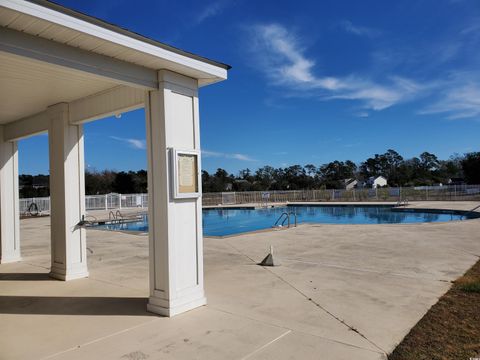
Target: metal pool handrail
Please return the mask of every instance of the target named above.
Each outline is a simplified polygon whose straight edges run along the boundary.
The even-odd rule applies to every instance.
[[[464,215],[467,216],[472,213],[476,211],[475,210],[479,209],[480,207],[480,205],[477,206],[470,210]]]
[[[294,225],[296,228],[297,224],[297,217],[296,213],[290,212],[291,213],[283,212],[277,220],[273,226],[274,227],[283,226],[287,220],[288,222],[287,226],[289,229],[291,223],[290,218],[293,214],[294,218]],[[281,224],[280,226],[279,224],[280,220],[283,220]]]
[[[401,207],[402,205],[405,206],[409,205],[409,203],[408,199],[404,199],[406,200],[400,200],[396,203],[396,207]]]

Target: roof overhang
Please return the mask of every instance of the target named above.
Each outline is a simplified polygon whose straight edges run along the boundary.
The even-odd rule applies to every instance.
[[[140,90],[154,89],[158,87],[157,72],[162,69],[169,70],[196,79],[200,87],[226,79],[229,66],[186,52],[139,35],[92,17],[44,0],[0,0],[0,95],[2,99],[2,106],[0,110],[0,124],[11,122],[44,110],[46,106],[61,102],[71,102],[90,96],[123,86]]]

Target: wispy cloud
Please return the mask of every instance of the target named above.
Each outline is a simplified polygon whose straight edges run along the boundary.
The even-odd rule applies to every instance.
[[[133,148],[136,149],[142,150],[146,148],[146,141],[141,139],[124,138],[115,136],[110,136],[110,138],[124,143]]]
[[[345,87],[339,91],[325,98],[330,99],[346,99],[363,101],[365,108],[376,110],[382,110],[399,103],[409,100],[426,88],[412,80],[396,76],[391,76],[386,79],[384,84],[379,84],[367,79],[358,78],[351,76],[344,79]]]
[[[418,94],[422,89],[421,85],[412,80],[396,76],[388,77],[381,83],[356,75],[349,75],[344,77],[324,76],[318,76],[314,73],[315,61],[306,55],[306,50],[301,44],[301,39],[281,25],[277,24],[256,25],[251,29],[252,43],[252,50],[257,56],[260,67],[274,85],[288,86],[296,90],[296,96],[306,95],[311,96],[312,90],[316,90],[315,96],[319,97],[325,100],[338,99],[358,100],[362,102],[365,108],[376,110],[381,110],[406,100]]]
[[[381,31],[373,28],[362,26],[354,25],[351,21],[347,20],[343,20],[340,24],[343,30],[349,33],[359,36],[363,36],[373,38],[381,35]]]
[[[421,114],[444,114],[446,118],[451,119],[480,118],[480,84],[479,86],[480,78],[479,74],[470,73],[452,74],[451,78],[442,83],[440,94],[434,102],[419,112]]]
[[[248,161],[252,162],[259,161],[247,155],[239,153],[228,153],[218,152],[206,150],[202,150],[202,156],[207,157],[226,158],[230,159],[234,159],[242,161]]]
[[[460,33],[460,34],[465,35],[467,35],[475,33],[480,33],[480,18],[476,18],[478,19],[475,19],[475,23],[473,23],[464,28]]]
[[[220,14],[234,1],[230,0],[218,0],[209,4],[200,11],[196,17],[195,21],[198,25],[199,24],[210,18],[211,18]]]
[[[367,112],[360,112],[354,115],[356,115],[356,116],[361,118],[365,118],[369,117],[369,113]]]

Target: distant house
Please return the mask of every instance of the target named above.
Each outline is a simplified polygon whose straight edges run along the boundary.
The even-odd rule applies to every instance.
[[[357,187],[358,182],[359,181],[353,178],[343,179],[344,185],[344,189],[349,190],[351,190]]]
[[[370,177],[367,181],[367,187],[375,188],[387,186],[387,180],[385,177],[381,176],[377,176],[375,177]]]

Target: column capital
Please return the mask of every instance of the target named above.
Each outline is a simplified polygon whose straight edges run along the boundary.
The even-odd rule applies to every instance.
[[[47,109],[47,115],[50,121],[59,121],[68,122],[69,120],[69,104],[64,102],[60,103],[59,103],[52,105],[50,105]]]
[[[163,69],[158,71],[158,76],[159,88],[166,87],[170,84],[186,88],[194,91],[198,91],[198,80],[167,70]]]
[[[69,104],[65,102],[62,102],[58,103],[48,106],[47,110],[52,113],[66,111],[68,111],[69,108]]]

